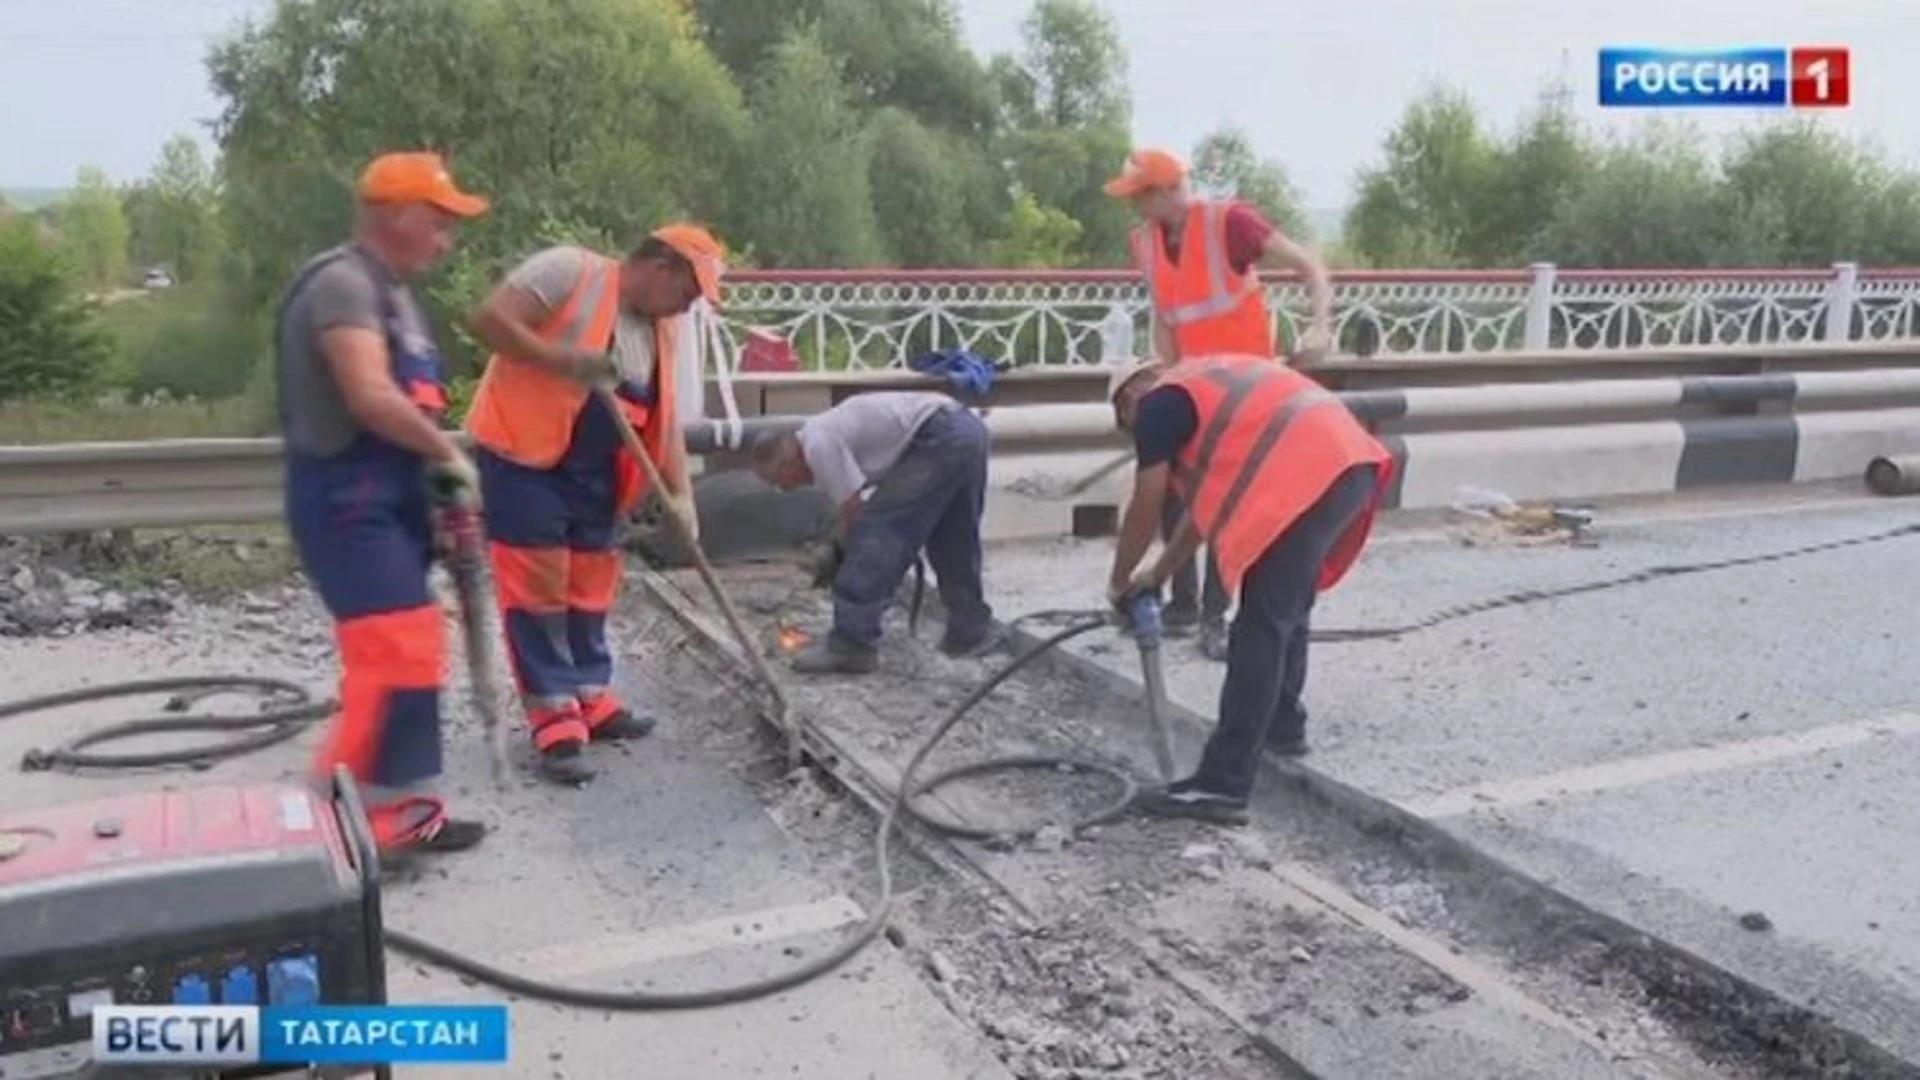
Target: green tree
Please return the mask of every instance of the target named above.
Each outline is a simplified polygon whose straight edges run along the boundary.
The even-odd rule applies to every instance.
[[[1081,234],[1081,225],[1061,210],[1043,205],[1030,192],[1017,192],[1001,233],[987,247],[987,257],[994,267],[1025,269],[1060,269],[1075,267],[1077,258],[1076,250]]]
[[[571,0],[565,5],[498,0],[283,0],[264,23],[249,23],[212,52],[208,67],[223,109],[215,130],[223,155],[223,211],[236,246],[231,272],[250,289],[250,303],[265,307],[306,257],[348,235],[354,184],[366,162],[383,151],[424,148],[446,153],[460,182],[493,198],[494,211],[462,232],[461,249],[489,277],[550,240],[548,222],[580,222],[624,245],[665,219],[687,216],[713,222],[730,241],[743,220],[728,179],[740,162],[747,125],[738,88],[703,43],[685,0]],[[455,324],[476,296],[434,305],[438,325]]]
[[[1243,130],[1232,127],[1224,127],[1203,138],[1194,150],[1192,158],[1192,185],[1196,192],[1215,198],[1231,198],[1244,201],[1259,209],[1286,233],[1301,240],[1311,240],[1310,225],[1300,208],[1298,195],[1283,168],[1276,162],[1260,159]]]
[[[1060,208],[1082,227],[1076,259],[1094,265],[1124,265],[1127,261],[1127,233],[1132,223],[1126,206],[1104,194],[1102,185],[1120,168],[1131,145],[1131,106],[1126,91],[1126,57],[1112,18],[1088,0],[1039,0],[1023,25],[1022,55],[996,57],[989,69],[1001,104],[1004,129],[1004,158],[1011,161],[1014,181],[1043,207]]]
[[[102,170],[88,165],[78,171],[75,187],[59,210],[57,220],[61,246],[83,285],[93,289],[111,289],[126,284],[129,229],[118,194]]]
[[[813,30],[795,30],[777,46],[751,96],[755,128],[751,151],[736,173],[740,191],[742,233],[751,236],[764,264],[770,267],[861,266],[881,262],[883,251],[870,180],[873,146],[836,61]]]
[[[1362,171],[1357,196],[1344,221],[1343,241],[1360,256],[1377,266],[1455,266],[1471,262],[1476,248],[1484,245],[1482,222],[1487,194],[1497,175],[1498,161],[1490,140],[1481,129],[1470,101],[1462,93],[1439,87],[1410,105],[1386,140],[1384,164]]]
[[[38,226],[29,218],[21,216],[0,220],[0,400],[77,395],[96,386],[112,355],[112,341],[97,322],[93,308],[75,295],[59,256],[40,239]]]
[[[168,139],[151,174],[127,190],[123,206],[129,226],[129,255],[137,266],[167,266],[179,282],[198,282],[215,271],[221,243],[218,213],[218,190],[214,171],[193,139],[183,135]]]
[[[1578,192],[1562,208],[1539,241],[1540,256],[1568,267],[1710,266],[1731,241],[1716,211],[1718,192],[1713,162],[1702,148],[1699,136],[1684,125],[1649,124],[1631,139],[1615,142],[1602,148]],[[1754,241],[1733,241],[1735,245],[1764,250],[1766,223],[1750,220]]]

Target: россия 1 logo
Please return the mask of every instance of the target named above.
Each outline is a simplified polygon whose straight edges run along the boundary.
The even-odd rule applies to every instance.
[[[1846,107],[1850,102],[1850,50],[1846,47],[1768,47],[1703,50],[1679,50],[1638,47],[1608,47],[1598,51],[1599,103],[1602,107],[1670,108],[1674,107],[1819,108]]]

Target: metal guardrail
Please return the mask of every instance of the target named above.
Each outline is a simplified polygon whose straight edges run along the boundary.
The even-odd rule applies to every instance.
[[[192,439],[145,442],[59,444],[0,448],[0,534],[28,534],[122,528],[265,522],[282,515],[282,443],[276,439]],[[1920,365],[1901,369],[1659,379],[1419,388],[1399,391],[1344,391],[1340,395],[1369,425],[1382,432],[1508,429],[1775,410],[1782,411],[1880,410],[1920,406]],[[1103,403],[997,407],[984,412],[997,454],[1028,457],[1065,456],[1124,445]],[[794,429],[803,416],[696,421],[685,429],[690,452],[708,455],[738,451],[761,433]]]

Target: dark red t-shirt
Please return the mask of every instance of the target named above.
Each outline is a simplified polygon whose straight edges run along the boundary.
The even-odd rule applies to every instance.
[[[1236,200],[1229,202],[1224,223],[1228,261],[1234,272],[1243,274],[1262,256],[1266,242],[1278,230],[1258,209],[1247,203]],[[1172,232],[1162,225],[1161,230],[1170,261],[1177,264],[1181,255],[1181,234]]]

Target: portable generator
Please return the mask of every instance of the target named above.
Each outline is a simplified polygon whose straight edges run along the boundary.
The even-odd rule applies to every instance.
[[[0,1080],[115,1076],[131,1070],[93,1062],[90,1012],[98,1004],[352,1005],[387,1004],[378,854],[357,787],[342,769],[327,793],[289,784],[197,787],[46,809],[0,820]],[[391,1075],[388,1067],[249,1065],[243,1067],[139,1069],[137,1076],[225,1077]]]

